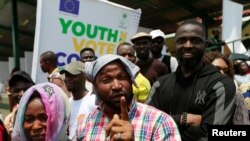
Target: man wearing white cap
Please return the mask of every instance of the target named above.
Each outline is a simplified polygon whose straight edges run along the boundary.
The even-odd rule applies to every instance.
[[[155,82],[157,78],[166,74],[170,72],[165,64],[161,62],[156,59],[152,58],[151,54],[150,53],[150,49],[152,37],[148,33],[142,32],[140,32],[136,34],[130,39],[133,44],[134,49],[135,49],[138,60],[137,59],[136,65],[140,67],[140,72],[150,81],[151,85]]]
[[[176,58],[169,55],[166,55],[162,54],[162,50],[164,46],[165,42],[165,35],[161,30],[157,29],[158,30],[154,30],[150,32],[150,34],[152,37],[152,42],[150,48],[150,50],[154,58],[157,59],[165,64],[168,68],[169,72],[173,72],[176,71],[177,67],[178,67],[178,63]]]

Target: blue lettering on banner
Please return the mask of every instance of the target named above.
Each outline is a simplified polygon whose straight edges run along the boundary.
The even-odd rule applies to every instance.
[[[66,53],[62,52],[58,52],[56,53],[57,57],[57,66],[62,67],[66,65],[67,64],[71,63],[72,61],[76,61],[80,60],[80,56],[78,54],[74,53],[67,55]]]
[[[65,12],[77,15],[79,14],[79,8],[80,4],[79,0],[60,0],[60,6],[59,10]]]

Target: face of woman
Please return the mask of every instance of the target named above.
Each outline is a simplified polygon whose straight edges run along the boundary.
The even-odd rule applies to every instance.
[[[239,68],[240,66],[240,70],[242,74],[247,74],[248,70],[248,64],[245,62],[241,62]]]
[[[213,65],[218,68],[221,73],[227,75],[228,75],[229,67],[225,61],[221,58],[219,58],[215,59],[212,63],[212,65]]]
[[[45,141],[46,129],[46,125],[47,117],[45,109],[43,104],[40,98],[35,98],[29,102],[26,109],[24,116],[23,126],[24,130],[25,133],[28,139],[32,141]]]

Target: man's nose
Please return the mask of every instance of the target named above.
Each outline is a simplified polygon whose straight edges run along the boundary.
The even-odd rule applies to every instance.
[[[21,90],[17,92],[13,92],[13,95],[19,96],[23,96],[24,92],[24,90]]]
[[[19,92],[18,93],[19,96],[23,96],[24,92],[24,90],[22,90]]]
[[[193,45],[190,40],[187,40],[184,45],[184,47],[188,48],[193,47]]]
[[[131,58],[130,57],[129,54],[126,54],[124,57],[127,59]]]
[[[112,88],[115,89],[120,89],[121,88],[121,84],[120,84],[119,80],[115,79],[113,82]]]

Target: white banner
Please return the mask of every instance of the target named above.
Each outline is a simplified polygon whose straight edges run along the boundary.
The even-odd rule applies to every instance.
[[[33,54],[32,77],[36,83],[47,81],[46,75],[41,70],[39,60],[40,62],[40,54],[49,50],[54,51],[58,57],[58,66],[61,67],[73,61],[80,59],[79,54],[80,50],[85,47],[90,47],[94,49],[97,56],[110,53],[115,53],[117,45],[122,42],[127,41],[136,33],[138,26],[141,13],[140,9],[136,10],[103,0],[38,0],[37,5],[37,23],[36,27],[34,51]]]
[[[229,42],[236,40],[241,39],[242,29],[242,18],[243,6],[237,3],[233,2],[229,0],[223,0],[223,12],[222,31],[222,41],[223,39],[226,43]],[[236,53],[244,53],[247,51],[241,42],[242,41],[236,41],[238,42],[230,43],[228,44],[230,51]]]
[[[8,84],[7,83],[8,81],[10,76],[9,69],[9,62],[5,61],[0,61],[0,67],[1,65],[0,70],[0,83]],[[4,86],[4,90],[5,92],[5,88]]]
[[[26,51],[24,52],[25,58],[24,57],[25,65],[25,70],[30,76],[31,74],[32,66],[33,54],[34,53]]]
[[[12,71],[15,67],[15,63],[14,65],[15,60],[14,62],[14,57],[8,57],[9,69],[9,73],[10,75]],[[19,58],[20,64],[20,70],[25,71],[25,61],[23,57],[21,57]]]

